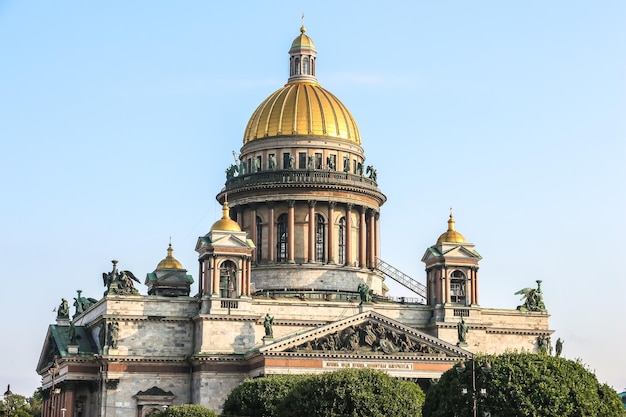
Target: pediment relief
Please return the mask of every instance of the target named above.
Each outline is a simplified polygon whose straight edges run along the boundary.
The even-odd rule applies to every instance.
[[[466,357],[472,354],[455,346],[421,332],[375,312],[370,311],[309,331],[288,339],[261,348],[259,352],[288,352],[311,353],[324,353],[358,355],[396,355],[438,357]]]

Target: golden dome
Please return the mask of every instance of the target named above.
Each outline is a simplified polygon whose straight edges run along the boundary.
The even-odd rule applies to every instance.
[[[360,145],[361,139],[357,125],[352,115],[343,103],[331,93],[323,88],[317,81],[316,75],[316,56],[317,52],[311,38],[305,34],[306,30],[303,24],[300,30],[301,34],[293,41],[289,52],[290,58],[289,62],[290,76],[286,85],[273,93],[259,105],[251,117],[244,133],[244,144],[254,140],[286,136],[310,136],[342,140]]]
[[[173,251],[171,243],[170,243],[168,248],[167,250],[167,254],[166,258],[159,262],[156,269],[184,269],[181,263],[172,256]]]
[[[237,222],[233,221],[229,216],[229,210],[228,203],[224,202],[222,210],[222,218],[213,224],[210,231],[231,231],[240,232],[241,229]]]
[[[463,235],[455,230],[455,222],[453,218],[452,212],[450,212],[450,216],[448,222],[448,227],[447,231],[442,234],[437,240],[437,244],[446,243],[465,243],[467,242]]]
[[[244,136],[244,144],[253,140],[281,136],[317,136],[340,139],[360,145],[361,140],[356,121],[343,103],[331,93],[323,88],[317,82],[291,82],[269,96],[254,112],[247,125]]]

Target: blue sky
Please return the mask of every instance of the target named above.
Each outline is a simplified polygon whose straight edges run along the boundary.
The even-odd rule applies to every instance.
[[[0,209],[1,313],[4,342],[0,346],[0,385],[11,383],[12,391],[29,396],[40,383],[35,368],[46,331],[61,297],[71,299],[79,288],[89,297],[102,297],[101,273],[110,270],[112,258],[141,278],[163,258],[171,235],[176,257],[196,277],[195,242],[221,214],[214,197],[225,182],[224,171],[240,148],[246,122],[259,103],[288,80],[288,47],[299,32],[301,12],[318,50],[317,73],[320,83],[343,101],[359,124],[367,161],[378,169],[379,187],[389,197],[381,212],[381,258],[423,282],[422,254],[445,230],[449,207],[453,206],[457,228],[481,252],[480,302],[483,307],[513,308],[521,302],[514,292],[541,279],[555,339],[564,338],[564,356],[581,360],[618,391],[626,387],[626,365],[618,356],[626,341],[623,328],[626,281],[622,276],[626,232],[624,179],[626,175],[626,3],[619,1],[432,2],[416,1],[223,2],[119,1],[105,2],[0,0],[0,122],[2,205]],[[411,295],[398,286],[389,284],[394,295]]]

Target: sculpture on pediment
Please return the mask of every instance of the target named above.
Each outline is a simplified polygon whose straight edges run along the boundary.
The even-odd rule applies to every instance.
[[[63,297],[57,311],[57,318],[62,319],[68,319],[70,313],[68,301],[64,298]]]
[[[360,297],[361,303],[368,303],[372,301],[373,292],[374,291],[369,288],[369,286],[361,282],[358,286],[358,290]]]
[[[560,357],[562,353],[563,345],[564,341],[560,338],[558,338],[556,342],[555,348],[556,352],[556,357]]]
[[[543,296],[541,288],[542,280],[536,280],[537,284],[537,289],[531,288],[524,288],[516,292],[515,295],[523,295],[521,299],[525,302],[521,305],[517,306],[517,310],[521,311],[542,312],[547,312],[545,305],[543,301]]]
[[[73,317],[76,317],[81,314],[98,301],[92,298],[87,298],[82,296],[82,290],[77,290],[77,297],[74,298],[74,302],[73,304],[75,308],[75,313]]]
[[[127,270],[119,272],[117,268],[118,260],[112,260],[113,266],[113,270],[108,273],[103,273],[103,277],[104,285],[108,288],[104,293],[105,297],[107,294],[118,295],[135,295],[140,292],[134,287],[133,281],[140,283],[140,281],[136,278],[132,272]]]
[[[272,338],[273,336],[273,327],[272,329],[274,317],[269,315],[267,312],[264,321],[264,323],[265,337]]]
[[[467,346],[467,342],[466,338],[468,331],[469,333],[469,328],[467,324],[465,322],[463,317],[461,317],[461,319],[458,324],[457,322],[457,327],[458,341],[457,346]]]

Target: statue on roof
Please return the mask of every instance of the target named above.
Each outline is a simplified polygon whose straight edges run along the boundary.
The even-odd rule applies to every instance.
[[[372,181],[376,182],[377,178],[377,172],[375,168],[371,165],[368,165],[366,169],[366,173],[369,174],[369,178],[373,180]]]
[[[358,286],[358,290],[360,297],[361,303],[370,303],[372,300],[373,294],[373,290],[370,289],[369,286],[364,283],[360,283]]]
[[[541,289],[542,280],[537,280],[537,289],[531,288],[525,288],[516,292],[515,295],[523,294],[522,300],[525,302],[521,305],[517,306],[517,310],[521,311],[542,312],[547,312],[545,305],[543,301],[543,295]]]
[[[98,300],[91,298],[84,297],[80,294],[82,294],[82,290],[77,290],[77,297],[73,298],[75,300],[73,304],[75,308],[75,313],[73,317],[76,317],[88,309],[94,304],[97,303]]]
[[[136,295],[140,293],[134,286],[133,281],[140,283],[140,282],[131,271],[126,270],[119,272],[117,268],[118,260],[112,260],[113,266],[113,270],[108,273],[103,273],[103,278],[104,284],[108,289],[104,292],[104,296],[109,294],[116,295]]]
[[[57,311],[57,318],[62,319],[68,319],[70,313],[68,301],[64,298],[63,297]]]

